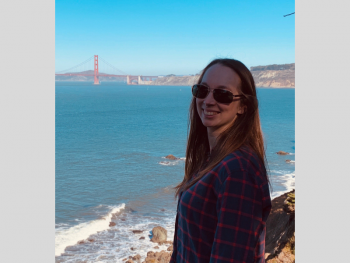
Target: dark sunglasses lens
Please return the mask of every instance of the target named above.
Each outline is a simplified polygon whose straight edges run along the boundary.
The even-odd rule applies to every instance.
[[[232,93],[231,93],[228,91],[219,89],[215,89],[213,92],[213,96],[216,101],[220,103],[230,103],[234,100],[233,99]]]
[[[194,85],[192,91],[193,96],[197,98],[202,99],[206,97],[208,93],[208,88],[204,86],[200,85]]]

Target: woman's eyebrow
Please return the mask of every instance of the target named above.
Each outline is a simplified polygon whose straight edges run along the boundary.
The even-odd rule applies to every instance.
[[[228,91],[229,88],[225,86],[221,85],[216,88],[218,89],[227,89]]]
[[[228,91],[229,88],[223,85],[221,85],[215,88],[220,89],[227,89]],[[201,84],[203,84],[209,87],[211,87],[205,82],[201,82]]]

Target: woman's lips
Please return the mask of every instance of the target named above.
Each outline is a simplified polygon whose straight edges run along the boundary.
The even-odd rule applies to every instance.
[[[210,118],[215,116],[216,115],[220,113],[216,111],[207,110],[203,110],[203,112],[206,117],[210,117]]]

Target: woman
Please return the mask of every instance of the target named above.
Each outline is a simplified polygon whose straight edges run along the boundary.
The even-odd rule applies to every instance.
[[[265,224],[271,208],[271,202],[265,163],[265,156],[263,139],[260,123],[255,85],[250,71],[239,61],[232,59],[215,59],[203,71],[196,85],[192,87],[193,97],[190,108],[190,126],[186,154],[185,175],[183,181],[175,187],[176,191],[175,195],[179,198],[174,235],[173,252],[170,262],[204,263],[225,262],[264,262],[265,238],[266,228]]]

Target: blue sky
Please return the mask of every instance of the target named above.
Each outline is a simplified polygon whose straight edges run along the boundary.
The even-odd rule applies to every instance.
[[[261,65],[295,63],[295,15],[282,17],[295,11],[295,4],[294,0],[274,1],[254,1],[250,0],[240,1],[200,1],[196,0],[178,1],[140,1],[136,0],[122,1],[87,0],[83,1],[71,0],[55,0],[55,71],[65,70],[86,60],[93,55],[97,55],[124,72],[137,75],[196,74],[201,70],[213,59],[220,57],[228,57],[240,60],[248,67]]]

